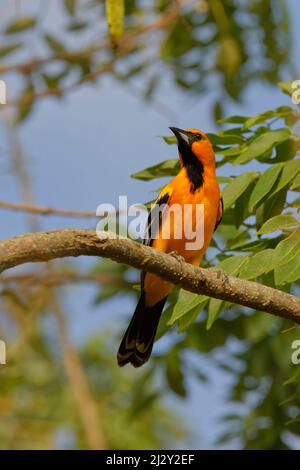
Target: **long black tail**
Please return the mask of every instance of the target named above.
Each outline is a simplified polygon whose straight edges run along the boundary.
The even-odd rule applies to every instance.
[[[118,351],[117,358],[119,366],[123,366],[130,362],[135,367],[140,367],[148,360],[151,354],[156,333],[158,325],[166,299],[166,298],[160,301],[152,307],[146,307],[144,300],[144,296],[142,293],[132,318],[123,338]]]

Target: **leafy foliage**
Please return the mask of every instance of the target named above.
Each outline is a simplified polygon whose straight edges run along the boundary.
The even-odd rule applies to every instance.
[[[217,157],[218,174],[222,172],[222,167],[226,165],[226,176],[230,171],[228,165],[241,167],[241,174],[225,179],[222,190],[224,201],[224,219],[215,235],[215,241],[207,252],[206,267],[217,267],[235,276],[259,282],[293,293],[299,291],[300,279],[299,261],[300,245],[300,231],[299,208],[296,203],[299,190],[297,179],[300,172],[299,137],[292,131],[287,123],[296,121],[300,116],[295,109],[285,106],[252,117],[238,116],[221,121],[231,127],[210,135]],[[232,428],[221,437],[220,443],[240,437],[246,448],[284,448],[288,445],[284,439],[284,428],[291,414],[299,416],[299,407],[288,404],[278,408],[279,403],[289,399],[292,388],[283,386],[293,368],[290,362],[292,340],[297,339],[297,328],[281,334],[284,322],[257,312],[244,316],[244,309],[219,300],[180,291],[178,296],[174,298],[166,312],[169,317],[169,325],[178,324],[179,332],[186,331],[186,339],[180,343],[181,350],[192,347],[211,355],[220,347],[224,347],[224,356],[228,354],[227,343],[234,338],[244,345],[241,352],[228,359],[225,367],[221,360],[220,367],[228,368],[235,378],[229,397],[234,402],[248,403],[247,395],[258,395],[257,402],[246,407],[244,414],[224,416],[224,426]],[[163,163],[143,170],[132,176],[139,179],[151,180],[166,175],[167,164]],[[211,333],[202,332],[204,315],[198,316],[202,311],[207,315],[207,329],[213,328]],[[243,171],[243,165],[255,162],[255,171]],[[227,364],[234,364],[236,359],[242,366],[236,370]],[[289,429],[299,434],[297,424],[293,422]],[[164,138],[170,144],[175,143],[173,139]],[[168,175],[173,176],[173,166]],[[176,357],[180,354],[176,345]],[[180,373],[179,364],[175,376]],[[182,396],[182,391],[173,390]]]
[[[217,244],[213,250],[219,252],[208,262],[212,266],[217,266],[232,274],[250,279],[258,279],[264,274],[269,273],[274,279],[275,271],[279,266],[286,265],[286,272],[300,250],[300,220],[292,203],[295,199],[294,193],[291,189],[297,176],[300,172],[299,137],[287,127],[275,128],[282,119],[285,123],[292,115],[294,120],[297,116],[297,111],[286,105],[250,118],[241,116],[237,119],[242,126],[219,131],[218,134],[209,134],[218,156],[217,164],[219,174],[224,165],[240,166],[255,160],[258,164],[268,164],[259,172],[259,165],[255,165],[256,171],[241,172],[238,176],[232,176],[222,190],[224,205],[224,221],[215,237]],[[134,178],[148,180],[164,176],[169,172],[169,176],[173,176],[174,172],[173,160],[169,160],[132,175]],[[236,123],[237,117],[222,121],[228,124]],[[185,298],[187,312],[195,307],[193,301],[189,309]],[[173,139],[168,139],[169,144],[175,143]],[[211,313],[209,322],[216,315]],[[275,278],[271,284],[277,287]],[[239,254],[242,250],[246,252],[243,256]],[[277,199],[278,194],[282,195],[281,200]],[[226,217],[233,212],[233,218]],[[202,299],[198,298],[199,304],[202,305]],[[293,287],[289,284],[288,288],[289,292]],[[289,159],[286,160],[287,147]],[[284,281],[281,276],[280,286]],[[212,312],[216,311],[210,306]],[[241,206],[244,210],[240,211]]]
[[[22,108],[17,121],[24,121],[29,115],[34,101],[44,96],[59,97],[82,82],[93,81],[102,74],[111,73],[117,80],[128,81],[141,77],[144,84],[144,97],[149,100],[163,82],[162,77],[170,74],[175,84],[185,92],[202,93],[218,88],[223,100],[218,100],[213,108],[219,116],[225,111],[219,102],[226,103],[224,97],[237,100],[251,81],[259,79],[273,84],[280,80],[283,67],[289,63],[289,22],[285,4],[279,0],[236,2],[229,0],[200,0],[194,8],[184,8],[176,15],[174,2],[170,0],[149,1],[145,7],[143,0],[98,0],[87,2],[80,0],[61,0],[61,11],[65,20],[59,28],[42,24],[32,11],[7,21],[0,32],[1,42],[0,57],[9,57],[21,48],[23,56],[29,57],[25,63],[15,68],[8,67],[6,71],[15,72],[23,89],[15,97],[15,102]],[[33,36],[40,42],[44,40],[47,51],[40,55],[33,53],[31,45]],[[113,64],[122,58],[122,72],[116,72]],[[264,136],[266,148],[277,135]],[[5,74],[6,68],[1,66],[1,73]],[[90,43],[85,41],[87,30]],[[59,70],[54,76],[52,70]],[[50,76],[53,80],[43,80]],[[20,36],[22,41],[15,43]],[[124,33],[128,40],[123,40]],[[112,39],[107,41],[107,35]]]

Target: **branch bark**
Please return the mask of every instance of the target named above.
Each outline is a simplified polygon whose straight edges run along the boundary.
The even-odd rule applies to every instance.
[[[300,299],[284,292],[253,282],[233,277],[218,269],[208,269],[198,268],[180,261],[174,257],[126,238],[117,237],[107,232],[98,232],[98,237],[95,231],[76,229],[65,229],[56,231],[30,233],[0,242],[0,272],[18,265],[30,262],[38,262],[67,257],[88,256],[99,256],[112,259],[117,262],[126,264],[135,268],[151,272],[158,275],[163,279],[194,293],[202,294],[273,314],[300,324]]]

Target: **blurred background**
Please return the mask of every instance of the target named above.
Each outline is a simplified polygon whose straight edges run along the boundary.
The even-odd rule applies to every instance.
[[[0,79],[7,83],[7,105],[0,108],[0,200],[28,206],[91,212],[102,202],[117,204],[119,195],[127,195],[130,203],[150,201],[167,179],[147,182],[130,178],[131,174],[176,156],[176,147],[167,145],[161,137],[170,134],[167,126],[192,127],[215,133],[218,129],[217,120],[234,114],[250,116],[291,102],[276,86],[279,81],[300,78],[298,70],[300,37],[297,0],[201,0],[197,1],[145,0],[125,0],[125,31],[122,37],[118,22],[108,31],[104,0],[0,0]],[[290,373],[289,352],[291,337],[286,336],[275,342],[273,333],[278,331],[278,321],[243,309],[224,311],[211,330],[206,331],[202,315],[182,334],[173,328],[156,343],[152,361],[142,370],[116,367],[116,350],[136,301],[139,272],[106,260],[81,258],[24,266],[1,275],[0,336],[7,343],[7,364],[0,367],[0,449],[98,449],[197,448],[201,449],[242,448],[300,448],[299,423],[286,424],[300,413],[296,403],[279,406],[296,391],[283,386]],[[88,214],[76,217],[55,214],[39,215],[3,205],[0,209],[1,240],[30,231],[57,229],[67,227],[96,228],[97,219]],[[239,174],[239,168],[224,165],[220,171],[222,176]],[[257,169],[252,161],[248,168]]]

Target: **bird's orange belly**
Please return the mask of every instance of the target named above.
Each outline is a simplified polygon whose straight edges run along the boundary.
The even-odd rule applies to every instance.
[[[176,225],[176,219],[166,220],[170,225],[170,237],[166,239],[163,235],[161,230],[158,238],[154,240],[152,246],[164,252],[168,253],[175,252],[186,260],[185,261],[197,266],[201,263],[202,258],[210,243],[215,227],[217,216],[217,204],[204,204],[204,211],[200,221],[192,214],[187,214],[186,218],[190,218],[187,222],[188,228],[185,223],[185,217],[183,214],[181,226]],[[174,286],[151,273],[146,273],[144,281],[145,302],[147,306],[152,306],[167,296]],[[174,233],[177,235],[175,239]]]

